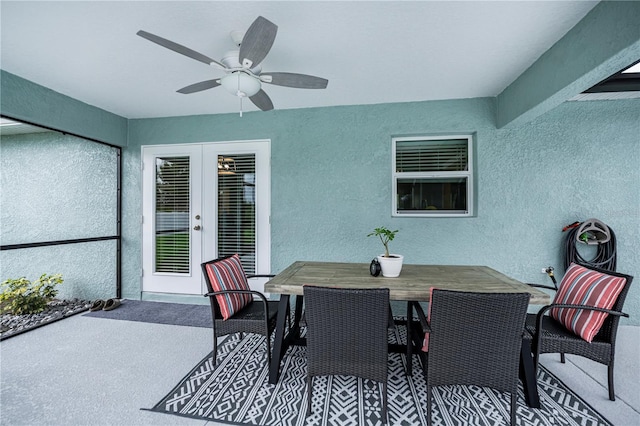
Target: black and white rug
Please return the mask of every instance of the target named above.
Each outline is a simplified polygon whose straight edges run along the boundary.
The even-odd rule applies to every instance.
[[[228,337],[219,348],[218,365],[213,366],[211,355],[207,356],[150,411],[233,424],[262,425],[310,425],[382,425],[381,410],[382,387],[377,382],[342,376],[319,377],[314,380],[312,415],[306,416],[307,397],[306,388],[306,347],[293,347],[288,350],[282,363],[280,381],[275,385],[268,384],[268,370],[264,338],[256,335],[246,335],[241,341],[236,337]],[[471,386],[442,386],[434,390],[432,417],[434,425],[507,425],[509,420],[509,395],[490,389]],[[542,366],[539,372],[538,380],[541,403],[540,410],[527,407],[521,388],[518,396],[517,425],[612,425],[608,421]],[[427,423],[424,405],[426,390],[424,379],[416,357],[414,361],[414,375],[408,378],[405,373],[405,355],[390,354],[388,376],[388,425],[419,425]],[[399,341],[402,337],[397,330],[390,338]]]

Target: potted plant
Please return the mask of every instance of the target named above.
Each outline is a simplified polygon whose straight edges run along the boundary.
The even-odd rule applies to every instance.
[[[392,231],[385,227],[379,227],[367,235],[368,237],[373,236],[379,237],[385,249],[385,253],[377,256],[378,261],[381,267],[383,277],[398,277],[402,268],[403,256],[398,254],[390,254],[388,246],[389,242],[393,240],[398,230]]]

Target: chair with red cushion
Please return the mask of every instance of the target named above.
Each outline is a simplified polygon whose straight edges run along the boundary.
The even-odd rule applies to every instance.
[[[268,363],[271,358],[270,336],[274,329],[278,310],[278,301],[270,301],[260,292],[251,290],[248,285],[247,278],[258,277],[271,277],[275,275],[246,275],[238,255],[234,255],[212,260],[201,264],[207,287],[208,293],[204,296],[209,298],[211,308],[213,324],[213,362],[216,363],[217,345],[217,337],[238,332],[241,340],[243,333],[253,333],[265,335]]]
[[[565,353],[585,357],[608,366],[608,377],[609,399],[615,401],[614,378],[615,343],[620,317],[629,317],[622,310],[633,276],[609,271],[591,266],[574,263],[570,265],[563,277],[552,304],[545,306],[536,314],[528,314],[526,322],[527,338],[532,339],[532,350],[534,354],[534,363],[537,372],[540,353],[561,353],[561,362],[565,362]]]

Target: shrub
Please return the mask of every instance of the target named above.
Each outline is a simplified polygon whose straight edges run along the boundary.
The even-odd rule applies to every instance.
[[[32,283],[24,277],[16,279],[7,279],[0,284],[2,291],[0,294],[0,312],[4,313],[8,312],[15,315],[32,314],[43,311],[47,306],[48,302],[55,298],[58,293],[56,286],[60,284],[64,281],[61,274],[52,275],[42,274],[36,281]]]

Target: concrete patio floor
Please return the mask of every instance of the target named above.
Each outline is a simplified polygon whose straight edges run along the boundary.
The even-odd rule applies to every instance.
[[[88,317],[80,314],[8,339],[0,343],[0,425],[216,425],[220,423],[197,420],[140,410],[152,407],[211,350],[210,329],[114,320]],[[616,376],[617,401],[608,401],[606,366],[570,355],[566,364],[561,364],[557,355],[544,355],[543,364],[615,425],[626,426],[640,425],[640,327],[622,326],[619,331]]]

